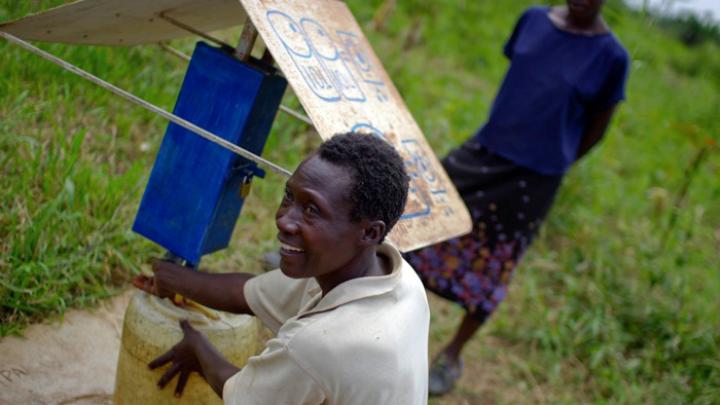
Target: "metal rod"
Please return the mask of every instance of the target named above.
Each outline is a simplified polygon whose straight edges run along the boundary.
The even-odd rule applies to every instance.
[[[290,108],[284,105],[280,105],[280,110],[294,118],[295,118],[303,122],[312,127],[314,127],[314,125],[310,118],[305,115]]]
[[[257,37],[258,33],[249,16],[246,17],[238,44],[234,52],[234,56],[238,59],[245,62],[250,55]]]
[[[159,42],[158,44],[160,48],[177,57],[187,62],[189,62],[191,58],[187,55],[179,50],[168,45],[167,43],[163,42]]]
[[[177,27],[192,33],[202,37],[221,46],[232,48],[232,46],[225,42],[219,39],[209,35],[179,21],[165,14],[165,12],[159,13],[159,17],[176,26]]]
[[[291,176],[291,172],[251,152],[239,147],[216,135],[180,117],[166,111],[132,94],[109,83],[51,54],[40,49],[25,41],[5,32],[0,31],[0,35],[9,41],[70,71],[120,96],[145,108],[150,111],[160,115],[172,122],[212,142],[241,156],[264,166],[272,171],[285,176]]]

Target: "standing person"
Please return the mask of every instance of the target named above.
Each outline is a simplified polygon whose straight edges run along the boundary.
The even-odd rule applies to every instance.
[[[429,311],[425,291],[418,277],[393,246],[382,241],[399,218],[405,205],[409,180],[404,170],[402,159],[390,145],[378,137],[349,133],[333,137],[303,161],[287,182],[284,196],[276,215],[281,260],[279,269],[258,276],[242,273],[214,274],[194,271],[169,262],[154,262],[152,277],[139,276],[132,281],[137,288],[161,297],[170,297],[177,293],[207,306],[235,313],[254,314],[276,334],[261,354],[250,358],[242,370],[226,361],[201,333],[182,320],[183,339],[169,351],[149,364],[153,368],[171,364],[158,383],[162,388],[177,375],[176,395],[180,395],[191,371],[200,373],[226,404],[327,404],[348,405],[381,404],[427,404],[427,350]]]
[[[429,375],[430,395],[441,395],[451,390],[462,371],[461,350],[506,296],[508,284],[516,266],[538,231],[564,175],[571,165],[590,150],[603,136],[618,103],[624,99],[624,89],[629,63],[627,52],[610,30],[600,14],[605,0],[567,0],[567,5],[554,7],[532,7],[522,14],[504,48],[504,53],[511,63],[493,105],[487,122],[474,136],[443,159],[443,165],[470,211],[475,226],[470,234],[407,254],[406,258],[419,274],[426,287],[437,294],[464,307],[466,313],[454,337],[433,360]]]

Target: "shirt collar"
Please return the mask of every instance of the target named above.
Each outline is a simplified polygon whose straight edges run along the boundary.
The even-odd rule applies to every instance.
[[[306,306],[299,312],[298,317],[301,317],[315,313],[331,310],[347,303],[364,298],[383,294],[393,290],[400,281],[403,261],[398,250],[387,242],[383,242],[378,248],[377,253],[390,259],[392,271],[389,275],[381,276],[359,277],[342,283],[334,288],[323,297],[321,297],[322,292],[316,281],[312,280],[312,285],[308,288],[307,293],[312,297]],[[316,302],[317,304],[311,305]]]

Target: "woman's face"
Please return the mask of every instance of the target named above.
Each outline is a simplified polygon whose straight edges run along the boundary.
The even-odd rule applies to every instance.
[[[352,221],[350,215],[352,206],[348,198],[354,180],[347,169],[326,161],[314,154],[304,161],[287,182],[284,197],[276,214],[276,223],[278,230],[278,238],[281,243],[281,269],[284,274],[292,278],[322,277],[348,268],[361,250],[361,240],[364,233],[363,221]]]
[[[587,19],[596,17],[600,13],[605,0],[566,0],[567,5],[570,15],[576,18],[583,19]]]

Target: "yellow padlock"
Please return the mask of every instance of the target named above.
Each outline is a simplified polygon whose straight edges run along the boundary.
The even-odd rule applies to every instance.
[[[248,196],[250,191],[251,185],[249,178],[246,178],[243,182],[240,188],[240,196],[244,199]]]

